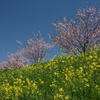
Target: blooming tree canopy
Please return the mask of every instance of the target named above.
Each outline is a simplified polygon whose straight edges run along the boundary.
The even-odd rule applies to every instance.
[[[8,61],[4,61],[1,63],[0,64],[0,68],[8,68],[8,69],[13,67],[14,68],[23,68],[21,67],[25,66],[25,63],[26,65],[29,61],[27,58],[23,57],[23,53],[20,51],[16,52],[14,55],[13,53],[9,55],[8,56]]]
[[[24,56],[28,58],[30,62],[34,63],[38,63],[37,62],[39,59],[40,61],[45,57],[47,56],[47,52],[49,49],[54,47],[54,44],[46,43],[43,39],[42,37],[36,40],[30,39],[28,40],[28,44],[25,48],[23,47],[21,48],[21,52],[22,51]]]
[[[99,44],[100,42],[100,9],[98,9],[95,7],[88,7],[90,8],[83,9],[79,9],[77,12],[77,16],[75,20],[66,21],[68,20],[65,17],[63,21],[64,22],[59,22],[56,24],[53,25],[56,27],[57,35],[53,37],[52,38],[53,41],[58,44],[62,48],[63,52],[64,52],[68,53],[72,51],[73,49],[79,53],[85,52],[84,53],[87,51],[96,44]]]

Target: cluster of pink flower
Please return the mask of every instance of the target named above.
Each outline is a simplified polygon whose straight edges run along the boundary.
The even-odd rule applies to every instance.
[[[54,47],[54,44],[47,43],[42,39],[44,38],[41,38],[35,41],[33,39],[29,39],[28,42],[28,46],[25,47],[27,48],[22,47],[21,50],[20,50],[14,54],[13,53],[9,55],[8,56],[8,61],[4,61],[1,63],[0,64],[0,68],[9,68],[7,69],[12,68],[21,68],[27,64],[28,62],[37,63],[35,62],[39,59],[42,60],[46,55],[47,57],[47,52],[49,49]],[[16,41],[21,44],[23,43]]]
[[[30,62],[35,62],[35,64],[38,60],[39,58],[41,62],[41,60],[46,56],[47,56],[47,52],[49,49],[54,47],[54,44],[47,43],[42,39],[44,38],[41,38],[36,41],[32,40],[34,39],[29,39],[28,42],[28,46],[26,46],[25,50],[23,47],[22,50],[23,54],[28,58]]]
[[[24,54],[20,51],[16,52],[18,53],[13,54],[13,53],[9,55],[8,56],[8,61],[4,61],[1,63],[0,64],[0,68],[8,68],[6,69],[13,68],[21,68],[28,62],[30,61],[26,58],[21,56],[24,56],[21,54]]]
[[[73,49],[79,53],[85,52],[95,45],[96,44],[100,44],[100,9],[97,9],[96,7],[92,7],[84,9],[79,9],[77,12],[77,16],[75,20],[70,20],[68,23],[65,17],[63,22],[59,22],[56,24],[53,25],[56,27],[57,35],[51,39],[53,40],[53,41],[59,45],[60,45],[61,48],[63,48],[63,52],[64,52],[68,53],[72,51],[72,49]]]

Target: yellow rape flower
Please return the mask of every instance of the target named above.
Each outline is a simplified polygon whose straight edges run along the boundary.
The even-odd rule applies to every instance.
[[[39,82],[42,84],[44,84],[44,81]]]
[[[59,92],[64,92],[63,88],[61,88],[60,87]]]
[[[67,96],[66,95],[65,100],[69,100],[69,97]]]
[[[58,75],[58,73],[56,72],[54,72],[54,75]]]
[[[66,62],[62,60],[62,63],[64,63]]]
[[[58,99],[58,98],[62,99],[63,97],[63,95],[57,93],[54,97],[54,99]]]
[[[85,87],[89,87],[90,86],[87,82],[84,86]]]

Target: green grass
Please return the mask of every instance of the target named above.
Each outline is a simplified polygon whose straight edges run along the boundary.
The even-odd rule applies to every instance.
[[[27,66],[22,69],[1,69],[0,72],[0,100],[100,100],[100,52],[96,46],[95,49],[96,50],[93,50],[88,53],[80,55],[73,55],[68,56],[64,54],[59,57],[49,60],[51,61],[45,62],[40,64],[40,63],[31,66]]]

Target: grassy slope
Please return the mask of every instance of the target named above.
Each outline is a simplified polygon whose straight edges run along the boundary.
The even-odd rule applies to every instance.
[[[74,56],[70,56],[62,55],[59,57],[55,59],[51,59],[50,61],[39,64],[39,63],[35,65],[29,66],[24,67],[26,68],[20,69],[14,69],[10,70],[8,69],[2,70],[1,68],[0,73],[0,100],[100,100],[100,52],[96,47],[95,50],[88,53],[84,55],[85,54],[83,54],[79,56],[78,55]]]

